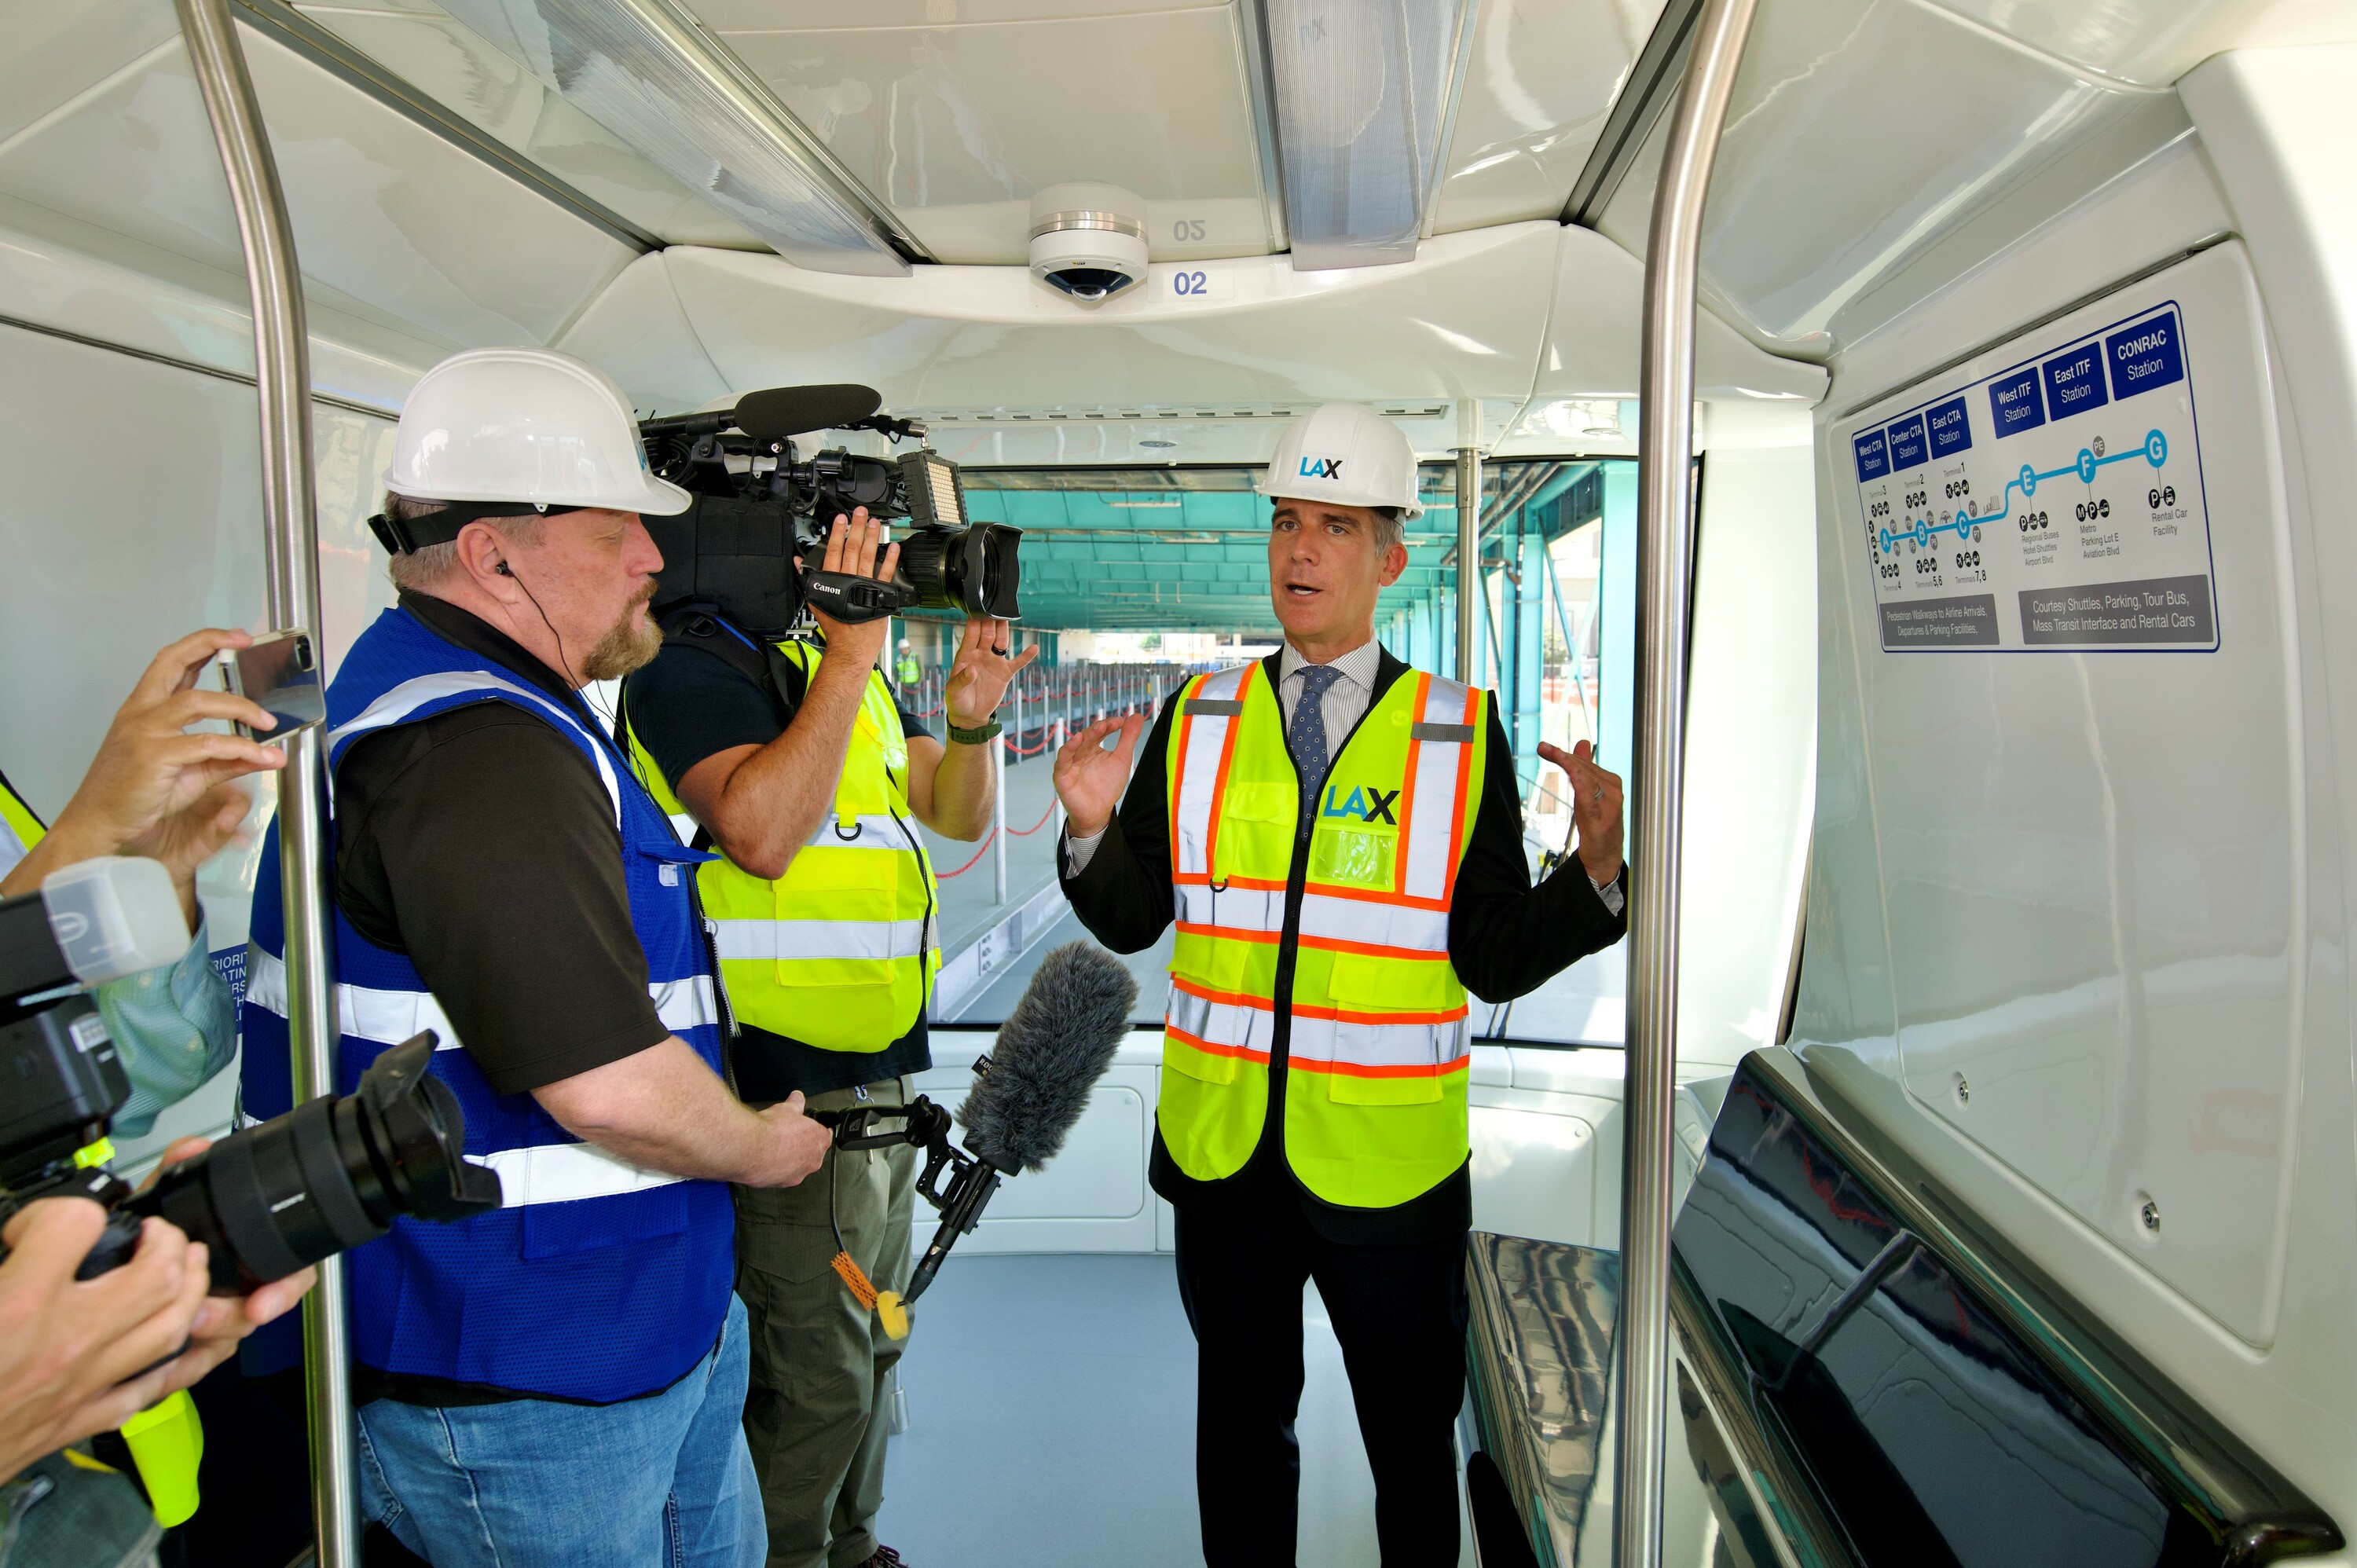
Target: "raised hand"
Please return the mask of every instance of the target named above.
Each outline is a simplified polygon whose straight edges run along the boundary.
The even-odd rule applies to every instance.
[[[231,734],[187,733],[188,725],[203,720],[238,720],[266,733],[275,723],[261,706],[241,696],[195,687],[204,665],[222,650],[244,648],[253,640],[244,631],[210,628],[185,636],[158,653],[118,711],[86,774],[45,841],[0,886],[0,895],[29,891],[50,871],[88,857],[125,853],[163,861],[181,890],[184,913],[194,923],[194,871],[232,836],[248,806],[244,795],[229,781],[244,775],[285,767],[285,751]]]
[[[1569,753],[1544,742],[1537,747],[1540,757],[1563,769],[1570,782],[1577,854],[1591,881],[1602,885],[1619,876],[1623,864],[1623,800],[1621,778],[1594,763],[1592,744],[1583,739]]]
[[[1053,770],[1053,783],[1067,813],[1069,833],[1075,839],[1090,838],[1104,830],[1125,786],[1132,768],[1135,746],[1146,722],[1144,714],[1109,715],[1088,726],[1059,750]],[[1105,737],[1118,728],[1120,741],[1110,753],[1102,747]]]
[[[1010,659],[1006,652],[1010,627],[1006,621],[974,616],[968,621],[945,684],[945,707],[949,722],[963,729],[978,728],[989,722],[1015,675],[1037,658],[1040,648],[1037,643]]]

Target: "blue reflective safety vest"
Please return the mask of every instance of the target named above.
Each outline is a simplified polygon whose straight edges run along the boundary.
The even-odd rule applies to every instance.
[[[390,1235],[349,1253],[353,1355],[370,1368],[589,1402],[608,1402],[663,1390],[711,1351],[723,1325],[733,1280],[733,1213],[727,1186],[639,1169],[573,1136],[525,1093],[498,1094],[476,1067],[408,958],[371,944],[337,912],[338,1092],[349,1093],[379,1053],[428,1026],[441,1035],[432,1069],[455,1092],[466,1116],[466,1154],[500,1174],[505,1203],[499,1211],[451,1225],[397,1219]],[[477,702],[503,701],[548,723],[591,760],[615,805],[633,927],[648,959],[651,993],[662,1021],[717,1071],[722,1069],[720,1015],[712,961],[693,897],[693,866],[711,856],[684,847],[607,736],[521,676],[444,640],[404,609],[384,611],[348,653],[328,693],[329,772],[357,738]],[[280,883],[274,824],[257,875],[243,1010],[242,1102],[247,1118],[263,1120],[290,1108],[291,1076]]]

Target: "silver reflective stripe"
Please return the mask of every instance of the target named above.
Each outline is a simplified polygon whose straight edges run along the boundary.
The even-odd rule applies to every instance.
[[[1226,716],[1225,710],[1240,715],[1242,685],[1252,666],[1247,664],[1207,676],[1196,697],[1189,699],[1185,748],[1181,757],[1174,828],[1176,838],[1172,869],[1178,877],[1210,875],[1209,855],[1220,760],[1236,716]],[[1199,705],[1208,701],[1217,705],[1213,711],[1202,712]]]
[[[493,1151],[475,1161],[498,1174],[502,1188],[502,1208],[511,1208],[619,1196],[672,1185],[686,1178],[637,1166],[586,1142]]]
[[[675,1034],[698,1026],[717,1026],[719,1019],[716,993],[713,978],[700,975],[668,983],[650,983],[649,992],[662,1023]]]
[[[1415,954],[1446,954],[1448,945],[1448,912],[1372,900],[1347,898],[1310,892],[1304,896],[1299,929],[1302,937],[1399,950]],[[1223,920],[1227,915],[1223,897],[1222,911]]]
[[[800,960],[854,960],[886,961],[916,957],[924,950],[926,922],[922,918],[894,921],[746,920],[726,919],[715,922],[716,947],[721,961],[789,961]]]
[[[1410,1076],[1415,1069],[1448,1070],[1468,1058],[1468,1019],[1462,1016],[1444,1024],[1415,1023],[1374,1024],[1305,1016],[1295,1014],[1289,1046],[1289,1059],[1344,1072],[1361,1069],[1364,1076]]]
[[[1222,700],[1200,697],[1189,700],[1185,711],[1191,715],[1239,717],[1243,710],[1242,702],[1233,700]]]
[[[1282,932],[1285,897],[1283,890],[1230,887],[1220,889],[1199,882],[1175,886],[1179,923],[1237,931]]]
[[[387,1045],[399,1045],[423,1029],[433,1029],[438,1036],[436,1049],[457,1049],[461,1041],[431,993],[362,987],[339,983],[335,988],[339,1033]],[[282,960],[249,944],[244,999],[282,1018],[287,1015],[286,981]]]
[[[805,841],[803,847],[823,847],[888,850],[907,852],[918,842],[912,820],[887,814],[865,814],[857,816],[848,836],[842,831],[840,819],[831,812]]]
[[[1466,685],[1431,676],[1417,731],[1437,729],[1462,731],[1462,739],[1416,738],[1412,798],[1405,805],[1401,831],[1407,841],[1402,894],[1411,897],[1438,899],[1446,894],[1454,860],[1460,806],[1457,795],[1462,748],[1473,743],[1472,725],[1466,722],[1470,692]]]
[[[329,732],[328,741],[330,757],[354,734],[398,724],[420,707],[442,699],[469,693],[499,693],[535,708],[582,737],[613,803],[618,832],[622,821],[622,799],[617,777],[604,747],[571,714],[544,696],[484,671],[461,671],[432,674],[404,682],[386,692],[359,715]]]
[[[1265,1061],[1273,1050],[1273,1013],[1266,1009],[1204,998],[1172,984],[1166,1009],[1166,1026],[1205,1045],[1247,1051]]]
[[[336,986],[339,1033],[388,1045],[403,1043],[422,1029],[432,1028],[439,1036],[436,1049],[457,1049],[461,1042],[432,993],[339,984]],[[649,992],[662,1023],[674,1032],[718,1023],[717,995],[711,977],[695,976],[675,982],[650,983]],[[249,944],[244,998],[268,1012],[285,1018],[287,1006],[283,961]]]
[[[1475,738],[1474,726],[1469,724],[1451,724],[1419,722],[1411,725],[1410,735],[1412,739],[1429,742],[1443,742],[1469,744]]]

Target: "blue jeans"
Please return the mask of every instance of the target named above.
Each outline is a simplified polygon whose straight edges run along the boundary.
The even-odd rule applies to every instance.
[[[436,1568],[759,1568],[767,1552],[762,1510],[741,1423],[748,1376],[747,1314],[732,1294],[724,1331],[714,1351],[664,1393],[604,1407],[532,1400],[474,1407],[428,1408],[380,1399],[359,1412],[362,1510]]]

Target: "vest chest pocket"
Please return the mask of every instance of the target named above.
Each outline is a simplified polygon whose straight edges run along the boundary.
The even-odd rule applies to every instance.
[[[1262,879],[1281,880],[1287,875],[1298,801],[1292,784],[1273,780],[1231,779],[1224,793],[1218,829],[1216,876],[1238,875]]]
[[[1395,832],[1330,826],[1321,822],[1313,834],[1307,875],[1310,881],[1386,891],[1392,887],[1397,843]]]
[[[1435,1103],[1444,1098],[1440,1073],[1446,1058],[1452,1059],[1463,1026],[1460,1019],[1437,1023],[1436,1016],[1460,1009],[1461,1002],[1453,996],[1452,973],[1445,961],[1380,959],[1365,954],[1336,953],[1329,978],[1328,991],[1339,1010],[1361,1015],[1394,1015],[1382,1022],[1342,1022],[1336,1025],[1334,1069],[1322,1074],[1329,1101],[1358,1106],[1402,1106]]]

